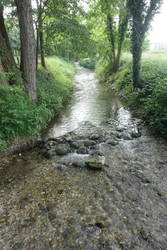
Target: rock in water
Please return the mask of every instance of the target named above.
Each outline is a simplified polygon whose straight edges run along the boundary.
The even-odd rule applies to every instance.
[[[70,149],[68,144],[61,144],[57,145],[55,150],[58,155],[67,155],[65,154],[69,153],[69,149]]]
[[[91,169],[97,170],[101,170],[103,168],[105,161],[105,157],[103,156],[94,156],[92,157],[85,161],[85,162],[88,168],[89,167]]]

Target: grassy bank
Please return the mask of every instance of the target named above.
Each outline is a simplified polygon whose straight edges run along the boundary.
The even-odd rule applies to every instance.
[[[3,151],[12,144],[13,140],[17,137],[36,135],[39,134],[40,130],[46,127],[49,120],[50,120],[54,117],[55,113],[60,113],[61,110],[64,104],[69,98],[73,85],[73,78],[75,71],[73,64],[67,62],[63,60],[56,57],[51,57],[46,59],[47,70],[40,67],[37,73],[37,88],[38,102],[39,103],[35,104],[31,102],[21,86],[6,86],[0,85],[0,151]]]
[[[122,59],[121,66],[121,70],[117,74],[111,75],[108,74],[106,81],[112,84],[117,91],[120,95],[126,102],[128,106],[138,114],[148,125],[151,131],[156,134],[160,134],[162,136],[167,138],[167,64],[166,60],[167,56],[167,53],[163,52],[148,52],[143,54],[142,63],[142,68],[143,88],[139,89],[134,89],[132,82],[132,62],[130,54],[125,54]],[[103,78],[105,78],[103,75],[102,65],[99,66],[100,70],[98,69]]]
[[[86,58],[82,59],[81,58],[79,62],[80,66],[87,68],[91,70],[94,70],[96,65],[96,59]]]

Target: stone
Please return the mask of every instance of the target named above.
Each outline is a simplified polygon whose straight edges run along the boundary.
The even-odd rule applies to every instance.
[[[72,147],[76,149],[78,149],[83,146],[84,146],[83,142],[81,141],[73,141],[70,143],[71,147]]]
[[[92,134],[90,137],[90,139],[94,140],[98,140],[100,136],[97,134]]]
[[[87,152],[86,147],[82,146],[78,149],[78,153],[81,154],[86,154]]]
[[[88,147],[92,146],[96,144],[96,142],[92,140],[87,140],[83,141],[83,142],[86,147]]]
[[[103,156],[94,156],[92,157],[85,161],[85,162],[88,168],[89,167],[91,169],[97,170],[101,170],[103,167],[105,163],[105,157]]]
[[[60,144],[56,146],[55,151],[57,154],[58,155],[65,155],[69,153],[70,149],[69,145],[67,144]]]
[[[127,198],[133,201],[137,201],[139,198],[139,194],[136,192],[137,191],[132,189],[130,190],[126,193]]]
[[[118,132],[114,134],[116,137],[116,138],[121,139],[122,137],[121,133]]]
[[[85,162],[88,158],[89,159],[90,156],[85,154],[84,154],[71,153],[61,158],[61,164],[65,164],[67,166],[73,166],[71,165],[78,167],[85,167]]]
[[[122,127],[118,128],[117,129],[118,132],[123,132],[124,130],[124,128],[120,128]]]
[[[68,134],[65,136],[65,140],[68,142],[71,142],[72,141],[72,137]]]
[[[52,158],[57,155],[56,154],[56,153],[54,148],[52,148],[48,150],[46,149],[41,150],[40,152],[42,156],[48,159]]]
[[[133,129],[133,131],[131,133],[132,138],[137,138],[141,136],[141,133],[138,128],[137,128]]]
[[[4,213],[4,211],[1,205],[0,207],[0,218]]]
[[[119,143],[118,142],[113,140],[114,139],[109,139],[104,143],[109,144],[113,146],[115,146]]]
[[[101,151],[97,149],[98,150],[92,150],[89,152],[91,156],[92,155],[99,156],[103,156],[104,155]]]
[[[122,134],[122,139],[125,140],[132,140],[132,139],[131,135],[125,132]]]

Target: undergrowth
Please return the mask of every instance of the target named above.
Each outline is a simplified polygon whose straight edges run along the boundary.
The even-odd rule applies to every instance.
[[[72,88],[73,84],[72,84],[75,71],[73,64],[67,62],[63,60],[56,57],[51,57],[46,60],[47,66],[47,70],[40,67],[37,73],[37,89],[38,103],[36,104],[32,103],[29,99],[22,86],[8,86],[0,84],[0,151],[4,151],[12,142],[16,137],[21,136],[26,136],[35,135],[39,134],[40,130],[46,127],[49,120],[51,120],[55,114],[60,112],[64,104],[68,99],[70,95]]]
[[[79,62],[80,66],[82,66],[89,69],[94,70],[95,69],[96,61],[95,59],[87,58],[83,58],[85,59],[81,59]]]
[[[142,77],[144,84],[142,88],[138,89],[134,89],[132,79],[132,63],[128,54],[126,61],[126,56],[123,57],[123,61],[121,63],[120,71],[117,73],[109,76],[106,81],[112,84],[121,97],[125,100],[128,106],[133,110],[137,111],[138,115],[147,123],[150,129],[154,134],[158,134],[162,136],[167,138],[167,69],[166,56],[160,53],[147,53],[143,55],[142,68]],[[103,66],[104,65],[100,65],[100,72],[105,72],[105,69],[102,70]]]

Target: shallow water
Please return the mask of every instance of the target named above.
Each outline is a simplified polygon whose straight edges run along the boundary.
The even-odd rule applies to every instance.
[[[86,140],[93,141],[95,149],[101,152],[105,158],[105,165],[102,171],[96,171],[90,170],[83,165],[83,160],[89,156],[89,151],[81,155],[76,152],[72,152],[65,156],[56,156],[48,160],[43,158],[39,152],[43,149],[36,148],[28,152],[18,154],[3,160],[0,166],[0,249],[29,250],[37,249],[42,250],[52,249],[61,250],[82,250],[100,250],[134,249],[138,250],[167,249],[167,143],[159,138],[155,138],[142,126],[140,121],[133,118],[130,113],[112,93],[108,88],[98,84],[94,73],[90,71],[77,66],[78,72],[75,79],[74,97],[62,116],[50,129],[45,137],[54,137],[66,134],[67,132],[74,131],[64,137],[71,137],[74,142],[81,143]],[[116,144],[107,143],[112,139]],[[139,131],[140,133],[134,135],[134,131]],[[78,163],[73,165],[74,161]]]
[[[64,111],[63,116],[53,122],[47,133],[47,137],[54,137],[63,135],[68,132],[72,131],[79,127],[84,121],[90,122],[94,125],[98,126],[103,125],[109,120],[113,119],[115,123],[116,121],[121,126],[127,125],[131,118],[130,112],[125,109],[119,100],[119,98],[114,95],[111,89],[108,88],[108,87],[98,83],[96,76],[94,72],[83,68],[76,64],[77,72],[74,82],[74,89],[73,96],[72,100]]]

